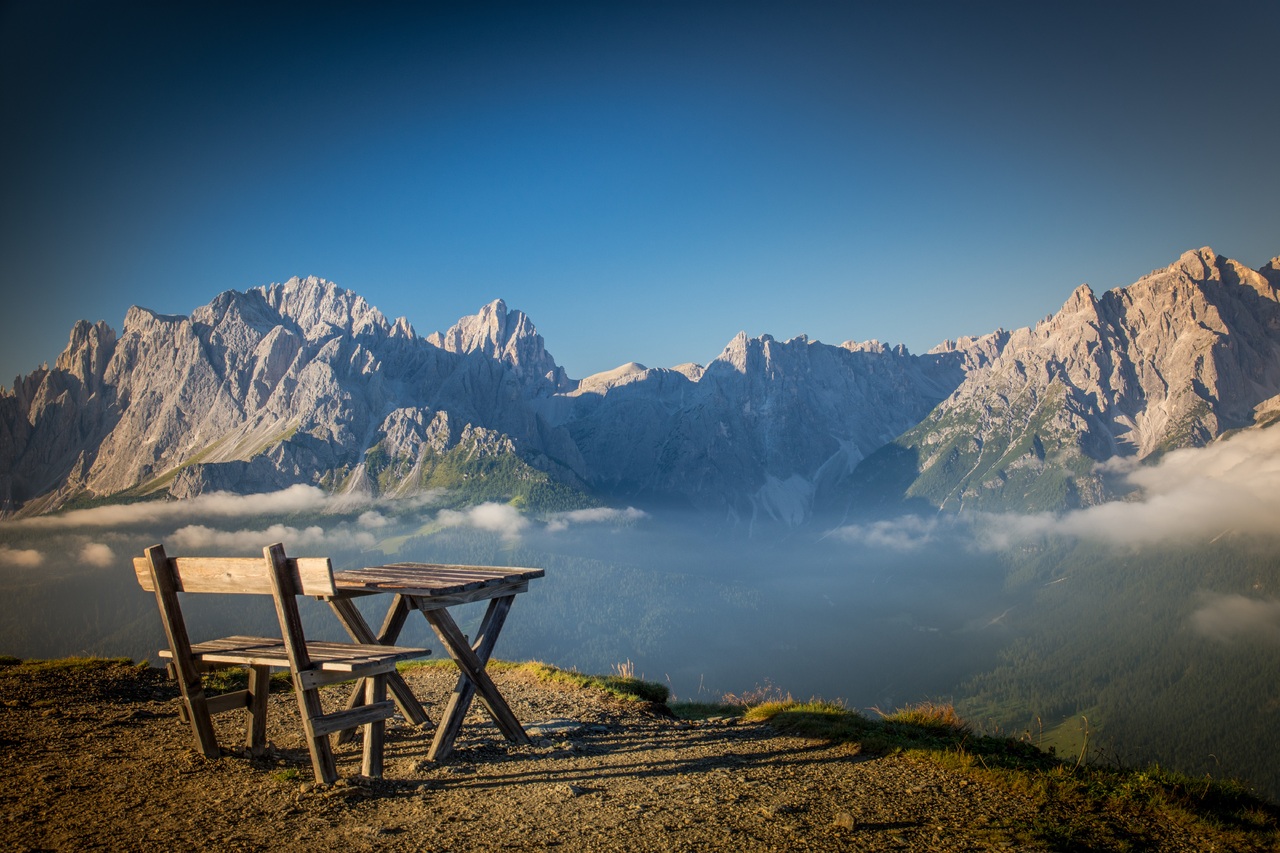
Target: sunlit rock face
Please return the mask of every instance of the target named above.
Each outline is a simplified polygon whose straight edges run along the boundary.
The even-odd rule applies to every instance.
[[[651,368],[633,362],[575,382],[557,365],[528,316],[496,300],[443,332],[420,338],[405,318],[391,322],[360,296],[314,276],[218,296],[186,318],[131,308],[119,336],[104,324],[77,323],[58,362],[20,378],[0,398],[0,512],[40,513],[84,498],[164,494],[181,499],[215,489],[256,493],[301,482],[356,495],[408,495],[439,486],[491,499],[538,478],[590,499],[688,507],[744,522],[803,523],[816,514],[912,502],[943,508],[1057,508],[1094,502],[1111,494],[1102,463],[1114,457],[1149,458],[1259,422],[1259,406],[1280,393],[1280,258],[1254,271],[1205,247],[1125,288],[1098,294],[1081,285],[1057,313],[1031,328],[948,341],[921,356],[874,341],[830,345],[800,337],[787,341],[738,334],[710,364]]]
[[[431,343],[450,352],[485,355],[508,366],[531,393],[543,395],[572,389],[574,384],[546,350],[543,339],[527,316],[521,311],[508,309],[502,300],[498,299],[482,308],[478,314],[462,318],[445,333],[435,332],[426,339]]]
[[[1097,295],[1086,285],[1077,289],[1058,312],[1033,327],[1016,330],[988,364],[974,367],[955,391],[923,421],[869,461],[858,476],[863,488],[882,488],[941,507],[1054,508],[1092,503],[1110,495],[1101,462],[1117,456],[1145,459],[1176,448],[1202,445],[1229,430],[1254,424],[1258,405],[1280,392],[1280,311],[1275,260],[1257,272],[1203,247],[1124,288]]]
[[[526,387],[512,366],[485,355],[449,352],[416,336],[406,320],[391,323],[359,296],[318,278],[295,279],[245,292],[227,291],[188,316],[163,316],[136,306],[128,313],[120,338],[103,325],[78,324],[56,366],[21,379],[0,401],[0,493],[9,512],[49,510],[74,497],[165,492],[183,498],[214,488],[250,493],[299,482],[320,484],[334,491],[411,491],[412,483],[369,477],[371,451],[381,467],[408,474],[425,454],[438,454],[487,434],[503,436],[514,456],[566,483],[580,485],[582,461],[566,430],[548,427],[526,403]]]

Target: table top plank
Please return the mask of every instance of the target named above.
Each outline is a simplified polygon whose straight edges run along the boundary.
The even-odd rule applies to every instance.
[[[334,573],[335,585],[339,593],[379,592],[398,593],[420,597],[453,596],[507,586],[546,576],[544,570],[535,568],[480,566],[399,562]]]

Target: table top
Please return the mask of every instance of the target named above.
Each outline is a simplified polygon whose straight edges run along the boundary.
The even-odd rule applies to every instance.
[[[528,581],[545,575],[544,570],[535,568],[480,566],[400,562],[333,573],[335,585],[341,593],[396,593],[409,596],[430,597],[455,596],[468,593],[482,593],[492,590],[495,594],[509,587],[527,586]]]

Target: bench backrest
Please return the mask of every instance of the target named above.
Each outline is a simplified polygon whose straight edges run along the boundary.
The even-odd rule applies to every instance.
[[[270,562],[260,557],[166,557],[175,582],[175,591],[193,593],[273,594]],[[286,563],[294,584],[294,589],[300,594],[313,596],[332,595],[335,591],[330,558],[308,558],[287,558]],[[144,590],[155,592],[150,560],[146,557],[138,557],[133,560],[137,580]]]
[[[291,669],[295,674],[311,666],[296,599],[297,595],[328,595],[334,592],[332,569],[328,558],[287,558],[281,543],[265,547],[261,558],[187,557],[169,558],[160,544],[147,548],[143,558],[134,560],[135,572],[142,587],[154,593],[179,678],[192,690],[200,690],[200,677],[194,663],[178,593],[256,593],[272,595]]]

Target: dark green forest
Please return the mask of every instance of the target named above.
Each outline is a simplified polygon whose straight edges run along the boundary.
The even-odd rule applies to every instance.
[[[1228,537],[1198,546],[1170,546],[1121,551],[1097,544],[1057,542],[1021,553],[1010,565],[1009,585],[1023,600],[1008,616],[1011,638],[997,667],[964,683],[958,692],[962,714],[981,724],[1078,754],[1088,731],[1088,755],[1094,760],[1136,766],[1157,763],[1189,773],[1244,778],[1274,799],[1280,797],[1280,772],[1275,763],[1280,727],[1280,648],[1273,636],[1240,623],[1221,637],[1199,629],[1196,614],[1208,612],[1222,596],[1240,596],[1259,603],[1275,601],[1280,590],[1280,558],[1274,542]]]

